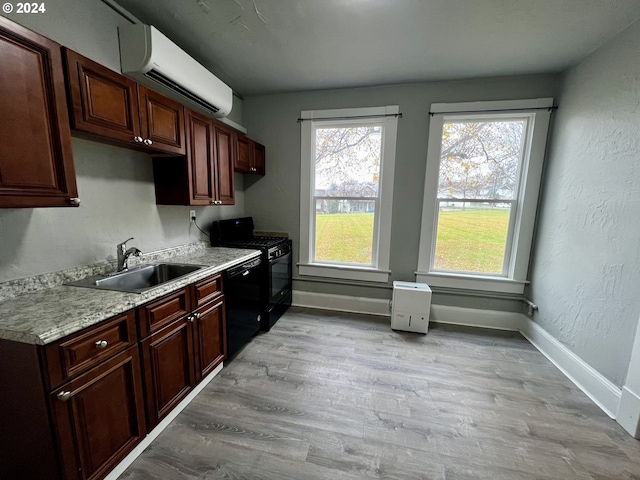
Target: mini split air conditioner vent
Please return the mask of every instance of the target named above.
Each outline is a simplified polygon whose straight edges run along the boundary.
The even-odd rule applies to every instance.
[[[219,79],[164,35],[152,26],[141,24],[133,24],[119,27],[120,52],[122,73],[158,92],[176,100],[194,110],[211,117],[225,117],[231,112],[233,101],[231,88]]]
[[[216,115],[220,109],[210,103],[199,97],[156,70],[152,69],[143,75],[170,89],[196,103],[206,110],[212,115]]]

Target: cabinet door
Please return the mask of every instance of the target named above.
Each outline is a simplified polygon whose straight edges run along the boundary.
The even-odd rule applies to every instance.
[[[252,169],[252,173],[261,175],[265,175],[265,147],[257,142],[253,142]]]
[[[224,303],[224,298],[222,295],[219,299],[198,310],[195,314],[196,316],[195,325],[196,329],[195,342],[196,364],[196,381],[198,382],[212,371],[226,358],[226,325]]]
[[[194,378],[193,357],[192,324],[186,316],[152,335],[141,342],[145,377],[145,384],[148,428],[151,429],[189,393],[195,383]]]
[[[215,137],[216,183],[216,199],[224,205],[235,205],[234,172],[235,140],[235,134],[229,129],[216,125],[215,128]]]
[[[208,205],[213,203],[215,196],[214,186],[215,182],[215,160],[213,143],[214,139],[213,125],[209,119],[194,112],[187,111],[186,119],[187,141],[187,152],[188,174],[190,181],[190,204],[195,205]]]
[[[242,173],[251,173],[251,168],[253,149],[252,140],[242,135],[237,135],[237,139],[236,143],[237,149],[234,167],[235,171]]]
[[[71,146],[71,140],[60,45],[41,36],[0,16],[0,142],[0,207],[25,207],[72,206],[71,199],[77,197],[77,190]]]
[[[140,108],[141,136],[146,145],[156,150],[168,153],[181,155],[185,155],[184,112],[183,105],[143,86],[138,84]]]
[[[67,63],[70,98],[72,102],[72,128],[78,131],[133,144],[141,143],[137,88],[136,82],[113,71],[69,49],[65,49]]]
[[[50,400],[60,453],[64,479],[94,479],[101,478],[128,454],[146,433],[138,348],[134,346],[117,355],[51,393]]]

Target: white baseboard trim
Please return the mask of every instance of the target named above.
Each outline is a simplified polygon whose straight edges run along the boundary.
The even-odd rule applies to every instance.
[[[622,389],[622,393],[619,406],[616,417],[616,421],[632,436],[637,439],[640,438],[640,396],[631,390],[626,385]]]
[[[223,368],[222,362],[217,368],[206,377],[169,413],[124,459],[106,476],[104,480],[116,480],[152,442],[177,416],[206,386]]]
[[[522,314],[514,312],[507,312],[491,310],[484,310],[432,304],[431,308],[430,321],[441,323],[503,330],[518,331],[521,325],[521,320]]]
[[[292,304],[295,306],[346,312],[390,316],[389,300],[363,297],[355,297],[343,295],[330,294],[293,290],[293,297]]]
[[[621,389],[616,386],[540,326],[524,315],[522,315],[522,325],[520,332],[542,353],[557,367],[611,418],[615,419],[621,396]]]
[[[434,322],[503,330],[518,331],[544,355],[610,417],[615,419],[621,402],[622,390],[607,379],[544,329],[522,313],[485,310],[439,305],[431,305],[430,321]],[[293,291],[293,304],[297,306],[357,313],[365,313],[390,316],[388,300],[299,291]],[[640,398],[627,396],[627,405],[630,410],[635,404],[634,399],[638,398],[638,406],[636,412],[640,412]]]

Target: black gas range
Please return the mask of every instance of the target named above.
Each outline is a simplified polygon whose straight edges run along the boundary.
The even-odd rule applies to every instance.
[[[260,250],[262,254],[260,298],[260,326],[262,331],[268,331],[289,307],[292,301],[292,244],[290,239],[280,236],[253,236],[254,226],[252,217],[238,218],[213,222],[211,229],[211,244],[217,246]],[[227,323],[233,322],[233,313],[228,307],[227,316]]]

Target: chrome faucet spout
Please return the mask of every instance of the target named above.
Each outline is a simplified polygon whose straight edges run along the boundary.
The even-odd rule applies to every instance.
[[[128,260],[130,256],[138,256],[142,254],[142,253],[138,248],[134,247],[126,248],[126,243],[134,238],[132,237],[117,245],[117,272],[122,272],[128,270]]]

